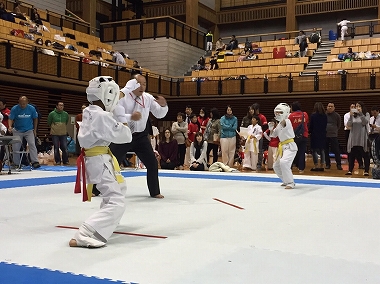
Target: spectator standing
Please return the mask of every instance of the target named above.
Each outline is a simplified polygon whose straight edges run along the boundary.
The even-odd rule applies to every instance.
[[[296,155],[294,159],[294,163],[297,167],[299,169],[299,173],[304,173],[305,167],[305,159],[306,149],[308,137],[308,128],[309,118],[307,113],[301,110],[301,104],[297,101],[292,103],[292,112],[288,117],[292,124],[293,130],[296,130],[298,126],[302,123],[303,125],[303,135],[299,138],[295,138],[294,140],[297,146],[298,150]]]
[[[351,110],[355,108],[356,108],[356,104],[354,103],[353,102],[350,106],[350,111],[345,114],[344,117],[344,123],[345,139],[347,152],[348,158],[349,161],[350,157],[350,153],[347,148],[350,131],[350,127],[348,126],[347,125],[349,118],[350,120]],[[364,169],[363,160],[362,156],[361,158],[357,159],[357,161],[359,165],[359,169]]]
[[[209,155],[212,150],[213,154],[213,160],[212,164],[218,161],[218,150],[220,142],[221,127],[220,122],[220,116],[219,112],[217,108],[212,108],[210,111],[210,118],[205,131],[205,141],[207,141],[207,161],[209,164]]]
[[[349,160],[349,170],[345,175],[351,175],[354,168],[354,163],[355,159],[364,158],[364,176],[369,176],[369,169],[370,161],[369,157],[368,136],[368,127],[370,116],[365,107],[364,102],[357,102],[356,107],[351,110],[351,114],[347,124],[348,127],[350,127],[350,133],[347,148],[350,153]]]
[[[67,143],[67,125],[69,121],[69,117],[68,113],[64,109],[64,103],[61,101],[57,103],[56,107],[53,111],[49,113],[47,123],[50,128],[50,133],[52,137],[53,147],[54,145],[54,157],[56,165],[60,165],[62,161],[65,166],[69,164],[68,156]],[[60,153],[59,148],[62,152],[62,160]]]
[[[212,51],[213,39],[213,35],[211,31],[209,31],[206,35],[206,50],[207,52],[211,52]]]
[[[185,115],[184,113],[179,112],[177,115],[177,122],[172,123],[172,127],[171,131],[175,140],[177,141],[178,149],[178,155],[177,162],[178,160],[178,165],[177,165],[179,170],[183,170],[184,169],[184,165],[186,150],[186,146],[185,141],[188,136],[187,134],[188,128],[188,123],[184,121]]]
[[[326,138],[325,154],[326,160],[326,169],[330,169],[331,165],[330,158],[329,154],[331,149],[335,156],[336,165],[338,170],[342,170],[341,161],[341,156],[338,138],[338,132],[341,126],[341,118],[339,114],[335,112],[335,104],[331,102],[327,104],[327,109],[326,113],[327,117]]]
[[[249,106],[248,109],[247,115],[244,117],[243,118],[240,126],[246,128],[250,125],[252,124],[252,116],[254,115],[255,111],[253,107],[254,106]]]
[[[28,103],[28,98],[25,96],[21,96],[19,99],[19,103],[12,108],[9,116],[9,120],[8,131],[14,135],[12,136],[19,136],[21,141],[25,138],[28,144],[29,148],[30,157],[32,164],[33,169],[41,167],[38,161],[37,150],[35,142],[35,138],[37,133],[38,115],[36,109]],[[14,153],[13,158],[14,158],[14,162],[17,166],[20,161],[20,154]],[[14,149],[20,149],[21,145],[21,142],[13,144]]]
[[[336,24],[341,27],[341,37],[342,43],[345,39],[345,35],[349,35],[347,33],[348,28],[347,24],[351,22],[345,19],[341,19],[343,20]]]
[[[8,130],[9,126],[8,121],[10,113],[10,111],[6,106],[6,101],[4,98],[0,98],[0,113],[2,117],[2,124],[5,126],[6,130],[5,129],[6,133],[3,135],[9,135]],[[1,146],[0,151],[0,162],[2,163],[3,159],[4,161],[5,153],[5,147],[3,146]]]
[[[326,161],[325,156],[326,139],[327,123],[327,116],[324,108],[322,102],[316,102],[314,105],[314,112],[311,114],[310,119],[309,133],[310,135],[310,141],[312,152],[314,166],[310,171],[324,171],[325,161]],[[318,164],[318,154],[320,157],[320,164]]]
[[[201,107],[198,118],[198,123],[200,127],[200,131],[204,136],[204,133],[206,129],[207,124],[209,120],[209,118],[205,107]]]
[[[302,39],[306,38],[305,32],[302,30],[298,33],[300,34],[295,38],[295,44],[299,44],[304,40]]]
[[[380,108],[377,106],[375,106],[371,108],[371,115],[372,115],[370,119],[369,140],[371,142],[376,139],[379,135],[380,131],[380,119],[379,110]]]
[[[197,116],[195,114],[191,114],[193,115],[190,115],[190,123],[188,125],[188,139],[192,142],[194,142],[195,136],[196,133],[200,131],[197,119]]]
[[[190,105],[186,105],[185,112],[186,115],[185,122],[189,124],[191,120],[190,121],[190,116],[193,112],[192,107]]]
[[[254,115],[258,116],[260,120],[260,125],[262,129],[262,131],[266,131],[268,124],[266,117],[262,114],[260,112],[260,105],[257,103],[256,103],[252,105],[252,106],[254,110]],[[264,154],[263,147],[263,139],[260,139],[259,142],[259,150],[257,163],[257,171],[259,171],[262,169],[263,157],[263,152]]]
[[[86,107],[86,105],[84,103],[81,108],[82,110],[82,112],[81,113],[76,115],[75,119],[76,131],[76,154],[79,156],[81,152],[81,148],[79,143],[78,136],[80,125],[79,123],[82,122],[83,116],[83,111]]]
[[[234,163],[234,159],[236,148],[236,138],[237,122],[237,118],[233,114],[231,106],[226,106],[226,113],[220,120],[221,130],[220,139],[220,143],[222,155],[222,160],[223,164],[227,165],[230,167],[232,167]]]
[[[160,163],[161,169],[166,169],[173,170],[177,167],[178,163],[177,159],[178,155],[178,147],[177,140],[173,139],[173,135],[169,128],[165,128],[164,133],[164,134],[158,147],[158,152],[161,158],[160,159]]]

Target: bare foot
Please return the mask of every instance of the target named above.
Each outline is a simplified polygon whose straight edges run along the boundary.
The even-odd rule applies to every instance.
[[[72,247],[77,247],[78,245],[77,246],[77,241],[75,239],[71,239],[69,242],[69,246]]]
[[[159,194],[155,196],[153,196],[153,198],[157,198],[160,199],[164,198],[164,196],[160,194]]]

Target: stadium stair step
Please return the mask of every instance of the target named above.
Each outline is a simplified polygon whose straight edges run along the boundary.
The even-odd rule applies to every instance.
[[[323,68],[323,63],[325,63],[327,59],[327,56],[331,54],[331,49],[334,47],[335,41],[325,41],[321,43],[319,47],[316,51],[306,67],[305,70],[310,70],[310,69],[314,70],[319,70]],[[306,72],[302,72],[302,76],[304,73],[308,73],[308,71]],[[310,73],[314,73],[311,75],[315,75],[315,71]]]

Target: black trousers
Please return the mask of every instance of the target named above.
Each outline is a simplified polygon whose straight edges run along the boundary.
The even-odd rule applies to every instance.
[[[111,144],[110,148],[112,152],[117,159],[120,165],[123,162],[126,156],[127,152],[135,152],[138,157],[143,163],[147,170],[147,183],[151,198],[159,194],[160,194],[160,190],[158,176],[158,163],[154,153],[148,135],[148,131],[143,131],[145,132],[133,133],[132,138],[132,142],[123,144]]]
[[[207,148],[207,153],[206,151],[207,159],[208,164],[209,162],[210,152],[213,151],[213,162],[210,164],[217,162],[218,160],[218,151],[219,145],[217,144],[212,143],[208,143]]]
[[[338,166],[341,166],[341,158],[338,139],[337,137],[326,137],[325,157],[326,161],[326,166],[331,166],[330,155],[329,157],[330,149],[334,153],[337,167]]]
[[[362,146],[355,146],[351,148],[351,151],[349,159],[349,171],[352,172],[354,168],[354,165],[355,159],[364,159],[364,171],[368,173],[369,171],[370,163],[369,152],[365,152]]]
[[[358,153],[356,160],[357,158],[358,165],[359,163],[359,168],[363,168],[364,167],[363,164],[363,158],[360,153],[359,155]],[[348,141],[350,132],[350,130],[345,130],[345,136],[346,146],[348,145]],[[351,153],[348,153],[348,149],[347,148],[348,161],[350,161],[350,157]]]
[[[178,166],[184,166],[184,162],[186,153],[186,145],[184,144],[178,144],[178,155],[177,159],[178,157]]]

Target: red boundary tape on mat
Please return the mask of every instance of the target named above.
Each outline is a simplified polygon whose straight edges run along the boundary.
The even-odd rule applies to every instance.
[[[212,198],[217,201],[231,206],[241,210],[244,210],[244,208],[238,206],[224,201],[216,198]]]
[[[124,232],[118,232],[116,231],[113,233],[118,234],[134,236],[143,237],[154,238],[165,239],[168,237],[164,236],[151,235],[143,234],[132,233]],[[79,229],[78,227],[68,226],[62,226],[58,225],[57,228],[68,229]]]

